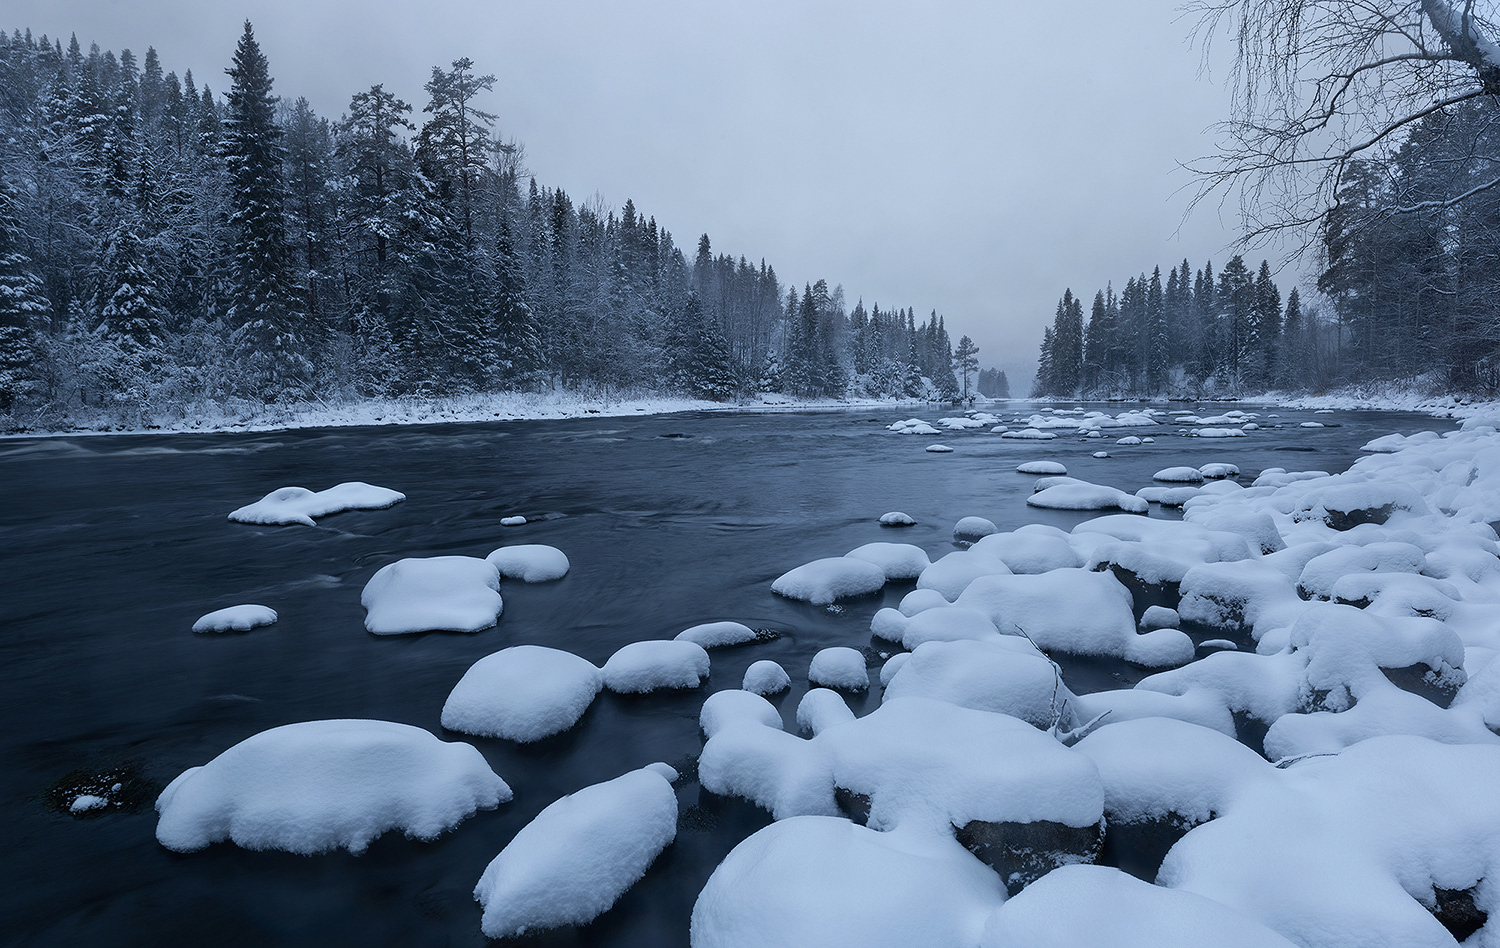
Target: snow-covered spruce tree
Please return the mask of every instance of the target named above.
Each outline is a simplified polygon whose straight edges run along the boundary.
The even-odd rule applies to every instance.
[[[36,384],[36,332],[51,309],[41,281],[32,271],[16,213],[16,192],[4,176],[0,174],[0,411],[11,412],[34,391]]]
[[[529,304],[522,259],[516,249],[509,217],[502,215],[495,257],[494,293],[491,301],[497,345],[498,372],[501,382],[512,385],[527,383],[540,367],[543,359],[541,340],[536,318]]]
[[[953,364],[960,378],[960,396],[966,399],[969,397],[970,389],[969,381],[972,374],[978,370],[978,361],[977,357],[979,349],[968,335],[962,335],[953,355]]]
[[[95,306],[101,331],[118,341],[144,365],[161,359],[166,343],[166,314],[160,303],[158,289],[146,260],[138,227],[134,220],[127,220],[112,233],[102,255],[101,271],[95,299]]]
[[[229,225],[232,231],[232,300],[228,315],[234,339],[244,361],[248,392],[271,401],[286,397],[304,386],[312,369],[304,336],[303,313],[293,283],[292,263],[288,246],[284,202],[282,130],[275,120],[276,97],[272,96],[268,62],[255,39],[251,23],[247,19],[230,68],[226,70],[233,83],[228,93],[221,152],[228,170]]]

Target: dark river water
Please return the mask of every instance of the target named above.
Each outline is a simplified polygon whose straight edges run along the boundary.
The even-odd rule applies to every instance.
[[[818,413],[716,414],[250,433],[0,440],[0,718],[0,943],[22,945],[482,945],[473,887],[485,866],[524,824],[559,796],[659,759],[688,771],[702,746],[696,715],[710,691],[738,687],[746,666],[762,657],[782,663],[795,683],[779,704],[791,730],[812,654],[828,645],[870,646],[869,617],[912,588],[904,583],[835,611],[780,599],[768,587],[783,570],[878,539],[917,543],[935,559],[952,550],[953,521],[976,514],[1007,528],[1038,520],[1067,528],[1090,516],[1025,507],[1034,478],[1013,472],[1020,461],[1061,459],[1074,475],[1134,491],[1164,466],[1233,461],[1250,481],[1262,468],[1344,470],[1367,439],[1393,431],[1450,430],[1454,424],[1412,414],[1280,412],[1280,426],[1232,441],[1191,440],[1158,427],[1155,445],[1128,447],[1067,437],[1044,443],[1004,440],[983,430],[900,437],[882,426],[913,414],[934,421],[946,412],[907,407]],[[151,800],[164,782],[261,730],[293,722],[349,716],[394,720],[474,743],[514,789],[515,801],[476,816],[433,843],[386,834],[362,856],[247,852],[227,843],[182,856],[157,845]],[[474,660],[512,644],[541,644],[571,651],[601,665],[617,647],[723,618],[784,633],[770,643],[713,651],[712,681],[699,691],[626,698],[603,694],[572,732],[528,747],[443,732],[438,717],[448,692]],[[483,555],[508,543],[550,543],[568,554],[573,569],[561,583],[503,585],[504,613],[497,628],[472,635],[371,636],[364,631],[360,591],[377,568],[404,556]],[[521,940],[536,945],[684,946],[695,895],[727,851],[770,818],[749,804],[710,797],[689,778],[677,790],[683,815],[677,839],[636,887],[594,924]],[[230,524],[226,513],[286,484],[320,488],[359,479],[407,493],[395,509],[328,516],[316,528]],[[118,773],[141,805],[80,819],[56,808],[81,778]],[[242,635],[194,635],[189,627],[203,612],[246,601],[276,608],[280,623]],[[878,527],[876,517],[899,508],[920,522],[904,531]],[[1136,680],[1143,672],[1124,666],[1091,673],[1103,683]],[[1322,430],[1293,427],[1305,419],[1339,424]],[[522,528],[499,525],[513,513],[533,520]],[[955,447],[951,455],[924,452],[935,441]],[[878,685],[855,711],[878,703]]]

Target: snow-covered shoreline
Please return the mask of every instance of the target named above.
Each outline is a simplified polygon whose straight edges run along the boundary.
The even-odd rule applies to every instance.
[[[104,412],[81,419],[69,419],[71,426],[0,431],[0,439],[64,437],[104,435],[267,432],[302,429],[569,419],[588,417],[604,418],[668,414],[693,411],[737,412],[742,411],[767,412],[928,405],[921,399],[801,399],[764,393],[737,404],[668,396],[615,397],[558,391],[543,393],[518,392],[444,398],[380,399],[333,406],[312,404],[255,406],[247,402],[229,406],[213,404],[191,417],[159,417],[148,423],[128,425],[119,416]]]

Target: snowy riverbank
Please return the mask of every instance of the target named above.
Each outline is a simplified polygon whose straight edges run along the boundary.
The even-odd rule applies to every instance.
[[[316,403],[265,405],[247,401],[215,402],[158,412],[135,412],[131,421],[123,413],[106,410],[71,413],[18,426],[14,420],[0,418],[0,438],[122,434],[274,431],[295,429],[630,416],[695,411],[773,411],[928,405],[922,400],[867,399],[801,399],[764,392],[735,404],[670,396],[622,397],[560,390],[540,393],[515,392],[441,398],[390,398],[336,404]]]

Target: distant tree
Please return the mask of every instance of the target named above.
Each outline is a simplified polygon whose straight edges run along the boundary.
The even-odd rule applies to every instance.
[[[961,396],[967,400],[969,393],[969,378],[972,373],[978,370],[978,361],[977,357],[979,349],[968,335],[962,335],[953,356],[953,366],[961,380]]]
[[[487,169],[491,151],[490,130],[497,116],[476,107],[475,100],[480,93],[492,91],[495,75],[475,76],[473,61],[466,57],[454,61],[448,71],[433,66],[430,79],[423,87],[431,98],[424,110],[433,115],[424,125],[418,139],[417,162],[427,176],[438,185],[441,195],[455,207],[467,245],[472,246],[476,196]]]

